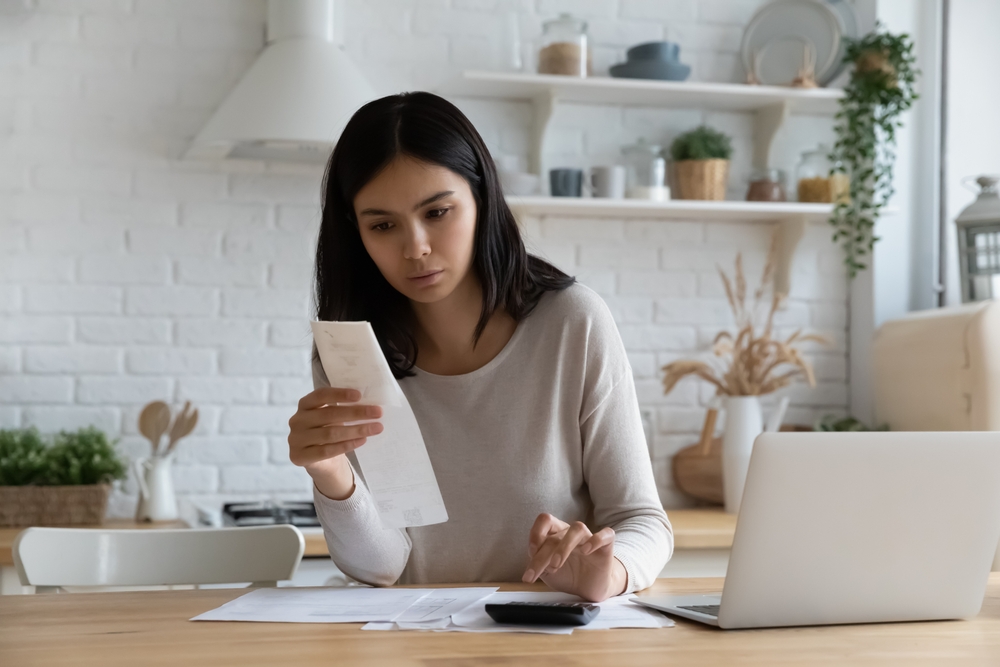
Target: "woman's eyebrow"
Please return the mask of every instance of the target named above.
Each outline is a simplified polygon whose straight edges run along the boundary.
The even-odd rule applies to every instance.
[[[441,191],[431,196],[414,206],[413,209],[415,211],[425,206],[447,197],[453,195],[455,191]],[[366,208],[359,213],[359,216],[374,215],[391,215],[391,212],[380,209],[370,208]]]

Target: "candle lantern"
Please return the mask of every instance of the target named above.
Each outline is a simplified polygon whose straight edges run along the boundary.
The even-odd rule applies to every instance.
[[[976,179],[980,189],[977,199],[963,210],[956,219],[958,235],[963,302],[980,301],[993,298],[1000,299],[1000,198],[997,185],[1000,178],[993,176],[982,176]]]

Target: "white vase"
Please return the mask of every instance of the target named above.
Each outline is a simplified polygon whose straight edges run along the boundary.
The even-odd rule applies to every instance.
[[[169,521],[178,519],[178,509],[173,485],[172,474],[173,453],[167,456],[137,459],[133,464],[140,489],[140,495],[135,518],[136,522],[149,521]]]
[[[725,509],[727,513],[738,513],[740,506],[754,441],[763,430],[763,419],[761,406],[758,396],[731,396],[725,398],[726,421],[722,445],[722,466]]]

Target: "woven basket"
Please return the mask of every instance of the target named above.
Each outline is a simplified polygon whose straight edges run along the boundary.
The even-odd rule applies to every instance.
[[[94,485],[40,486],[29,485],[21,486],[0,486],[0,526],[37,526],[101,524],[105,517],[111,486],[107,484]]]
[[[730,160],[718,159],[707,159],[705,160],[685,160],[672,163],[672,190],[676,199],[691,200],[708,200],[719,201],[725,198]]]

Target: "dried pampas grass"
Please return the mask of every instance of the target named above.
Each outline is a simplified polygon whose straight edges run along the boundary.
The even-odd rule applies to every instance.
[[[719,333],[714,340],[712,351],[717,358],[729,360],[721,370],[706,362],[694,360],[681,360],[663,366],[663,384],[665,393],[669,393],[682,378],[693,375],[715,386],[719,395],[748,396],[769,394],[790,384],[801,376],[811,387],[816,385],[812,367],[795,346],[806,342],[829,343],[825,337],[797,331],[783,341],[773,338],[773,323],[776,311],[780,308],[784,297],[773,290],[776,249],[776,236],[772,241],[759,286],[755,291],[749,307],[747,301],[747,285],[744,274],[741,255],[737,254],[732,280],[719,268],[728,302],[733,313],[737,329],[736,335],[724,331]],[[756,315],[769,292],[770,304],[759,333]]]

